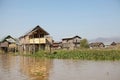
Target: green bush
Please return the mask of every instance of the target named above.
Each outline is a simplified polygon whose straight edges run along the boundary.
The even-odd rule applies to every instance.
[[[82,39],[80,42],[80,47],[83,48],[89,48],[89,44],[87,39]]]
[[[120,60],[120,50],[96,50],[85,49],[81,50],[60,50],[54,51],[51,53],[50,53],[46,51],[39,51],[33,54],[28,55],[30,56],[42,58],[59,59],[74,59],[89,60]]]

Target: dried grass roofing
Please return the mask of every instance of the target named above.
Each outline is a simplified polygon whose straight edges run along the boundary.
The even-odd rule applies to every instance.
[[[7,36],[1,40],[1,43],[5,41],[12,43],[16,43],[16,39],[12,37],[9,35]]]
[[[91,47],[92,45],[97,46],[98,46],[102,44],[103,45],[105,45],[101,42],[93,42],[95,43],[90,43]]]
[[[31,34],[38,30],[42,30],[43,31],[45,35],[49,35],[49,33],[43,29],[43,28],[38,25],[36,27],[29,31],[24,35],[19,38],[21,38]]]
[[[61,40],[70,40],[76,38],[80,38],[81,40],[81,37],[77,36],[73,36],[75,37],[68,38],[64,38]]]

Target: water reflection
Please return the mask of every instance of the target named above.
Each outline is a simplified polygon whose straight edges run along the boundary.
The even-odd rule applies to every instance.
[[[5,55],[0,55],[0,80],[119,80],[120,78],[120,61],[93,61],[77,60],[73,60],[55,59],[52,60],[48,59],[43,59],[28,57],[18,56],[14,56],[3,54]]]
[[[22,60],[20,64],[21,68],[21,72],[25,74],[26,75],[27,75],[33,80],[48,80],[49,72],[50,68],[51,70],[52,64],[52,60],[45,59],[41,59],[28,57],[21,57],[22,59],[20,60]]]
[[[49,71],[52,66],[52,60],[46,59],[41,59],[28,57],[18,56],[5,55],[7,54],[3,55],[0,55],[0,80],[48,80],[49,72]]]
[[[12,62],[11,59],[12,61],[11,57],[8,56],[10,55],[5,55],[7,54],[0,56],[0,60],[1,58],[0,63],[0,67],[5,71],[9,71],[10,67],[12,66],[11,63]]]
[[[19,63],[19,59],[20,58],[16,57],[6,54],[2,55],[0,55],[0,80],[17,80],[15,79],[20,80],[22,79],[23,80],[26,78],[24,77],[21,76],[25,76],[23,74],[19,72],[20,70],[19,71],[20,68]]]
[[[53,65],[54,63],[54,66],[51,71],[50,74],[49,80],[57,80],[55,79],[60,80],[119,80],[120,78],[120,61],[90,61],[74,60],[54,60]]]

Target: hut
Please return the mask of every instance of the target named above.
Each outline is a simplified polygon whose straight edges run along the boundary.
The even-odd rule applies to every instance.
[[[77,36],[73,36],[75,37],[67,38],[63,38],[62,41],[62,48],[65,49],[73,49],[81,47],[80,46],[81,37]]]
[[[90,48],[104,48],[106,46],[101,42],[94,42],[96,43],[91,43],[89,44]]]
[[[116,42],[112,42],[111,45],[112,46],[118,45],[117,44]]]
[[[0,49],[5,52],[13,52],[17,51],[17,40],[9,35],[5,37],[0,43]]]
[[[52,46],[53,47],[51,48],[56,50],[57,49],[61,49],[62,47],[62,42],[53,42]]]
[[[118,42],[112,42],[108,48],[109,49],[120,49],[120,43]]]
[[[19,51],[23,51],[32,52],[32,53],[39,50],[49,50],[50,48],[51,43],[52,45],[52,37],[48,35],[50,34],[38,25],[37,26],[27,33],[19,38],[19,44],[20,42]]]

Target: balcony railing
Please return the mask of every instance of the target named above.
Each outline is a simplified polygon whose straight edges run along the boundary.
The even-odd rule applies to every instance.
[[[46,38],[32,38],[34,39],[30,39],[30,43],[33,44],[45,44],[46,42]]]

